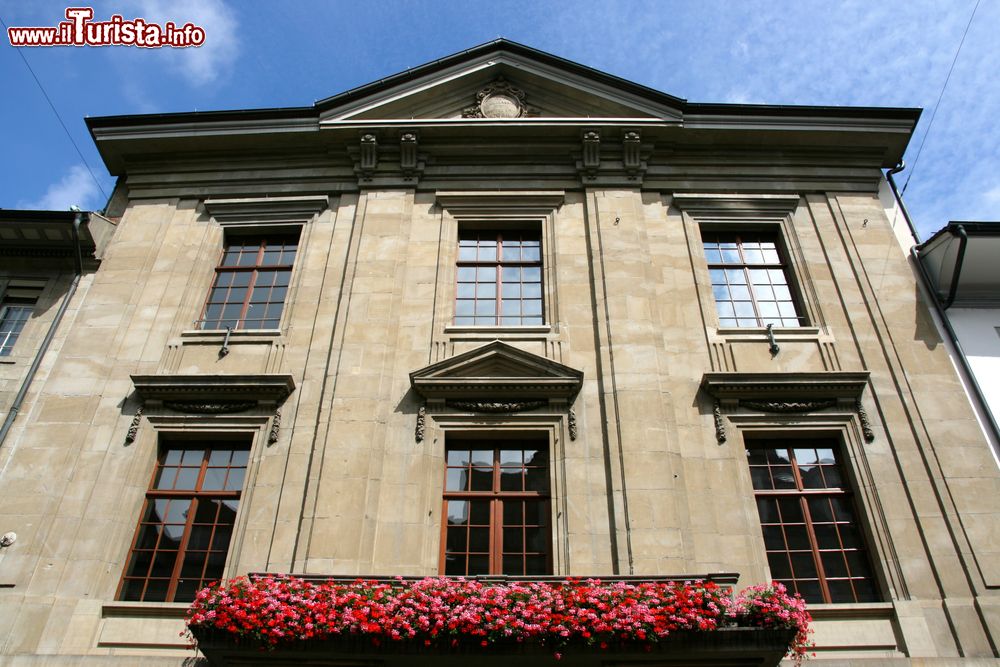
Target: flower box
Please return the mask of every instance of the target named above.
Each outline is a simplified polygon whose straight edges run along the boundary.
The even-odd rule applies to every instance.
[[[788,651],[798,659],[804,654],[808,616],[800,599],[790,597],[777,585],[751,588],[734,598],[713,582],[602,582],[598,580],[495,582],[442,578],[408,582],[344,581],[309,582],[291,576],[241,578],[200,591],[189,612],[188,627],[199,648],[214,667],[240,667],[254,665],[426,665],[464,667],[473,659],[478,667],[509,665],[512,659],[533,664],[570,658],[573,665],[653,662],[692,665],[776,665]]]

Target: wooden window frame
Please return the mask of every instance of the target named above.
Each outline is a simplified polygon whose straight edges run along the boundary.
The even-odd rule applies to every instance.
[[[463,225],[459,226],[454,284],[456,288],[453,320],[454,326],[484,326],[489,327],[512,326],[544,326],[546,318],[545,311],[546,306],[543,237],[542,231],[533,229],[528,223],[518,226],[510,225],[500,228],[480,228],[476,226]],[[539,298],[540,312],[536,315],[525,316],[523,307],[526,300],[523,294],[523,287],[526,283],[522,279],[518,284],[522,286],[521,297],[507,299],[521,302],[520,315],[503,315],[503,268],[537,268],[539,273]],[[459,282],[460,273],[462,268],[492,268],[495,272],[495,305],[492,315],[479,315],[475,309],[479,301],[477,292],[473,298],[473,313],[469,315],[458,315],[458,305],[460,301],[469,301],[459,297],[458,290],[460,284],[469,284],[468,281]],[[481,238],[485,235],[494,235],[496,240],[496,253],[495,260],[465,260],[461,258],[462,241],[473,234]],[[516,235],[520,241],[529,237],[538,241],[538,260],[504,260],[503,255],[504,236],[510,239]],[[521,321],[517,324],[503,323],[504,318],[516,318]],[[476,322],[477,319],[492,317],[492,322],[488,323]],[[537,317],[538,321],[525,324],[524,319]],[[473,323],[459,321],[466,318],[472,319]],[[470,284],[480,284],[478,280]]]
[[[146,492],[143,504],[116,593],[116,599],[132,601],[187,602],[192,600],[176,600],[177,588],[182,579],[182,568],[189,549],[200,501],[214,501],[235,500],[238,504],[231,524],[218,523],[218,516],[213,523],[207,549],[196,550],[206,552],[206,558],[199,581],[204,582],[216,579],[204,577],[212,551],[224,551],[228,555],[236,527],[236,513],[242,498],[250,463],[251,443],[240,440],[180,440],[161,443]],[[166,593],[163,600],[145,600],[151,579],[164,579],[150,576],[158,550],[159,541],[150,549],[137,549],[145,525],[157,525],[145,521],[152,504],[159,500],[191,500],[178,546]],[[204,449],[193,489],[156,489],[157,477],[165,467],[166,454],[171,451],[187,451]],[[243,477],[238,490],[202,490],[208,468],[226,470],[228,480],[229,471],[238,469],[242,470]],[[230,451],[230,464],[233,452],[246,452],[246,462],[241,466],[209,466],[212,451]],[[127,575],[139,551],[150,551],[152,555],[144,577]],[[218,526],[230,526],[231,532],[224,549],[212,549]],[[128,581],[143,581],[142,590],[138,600],[125,597]],[[177,476],[185,466],[177,464]],[[161,521],[158,525],[177,525]]]
[[[881,593],[871,559],[872,552],[860,522],[861,514],[843,460],[844,452],[838,441],[825,439],[754,439],[745,441],[745,449],[749,460],[752,450],[786,450],[794,488],[758,488],[753,482],[753,468],[766,469],[773,482],[774,477],[769,465],[750,464],[753,492],[769,565],[771,553],[787,555],[790,578],[778,577],[772,572],[772,577],[786,583],[790,591],[797,592],[797,581],[812,581],[811,577],[796,578],[791,553],[807,553],[811,555],[821,599],[809,601],[816,603],[849,603],[882,601]],[[776,501],[791,499],[797,500],[809,545],[807,549],[791,549],[785,528],[789,525],[800,525],[799,522],[785,522],[779,514],[776,521],[765,523],[760,515],[759,499],[772,499]],[[833,464],[816,463],[804,465],[829,466],[835,468],[839,477],[840,486],[806,487],[795,449],[832,450]],[[828,521],[814,521],[809,504],[809,499],[840,498],[849,508],[854,521],[840,521],[835,517]],[[820,548],[816,530],[817,525],[834,525],[840,549]],[[841,553],[847,576],[827,576],[822,554]],[[780,527],[785,547],[781,549],[768,549],[765,527]],[[830,589],[831,581],[846,581],[851,587],[852,599],[835,599]],[[849,525],[856,535],[858,547],[846,548],[840,524]],[[870,598],[862,599],[855,585],[856,580],[867,581],[872,594]],[[858,554],[858,560],[865,571],[859,574],[852,574],[852,566],[848,558],[849,553]],[[826,479],[826,472],[821,472],[824,484]]]
[[[218,330],[224,322],[234,321],[233,330],[261,330],[257,327],[247,329],[245,325],[248,311],[253,301],[254,290],[261,272],[278,271],[287,271],[289,276],[288,284],[281,286],[275,284],[268,287],[285,287],[285,297],[280,301],[268,301],[259,303],[266,310],[266,306],[281,303],[281,311],[276,318],[262,316],[251,321],[277,320],[279,326],[287,303],[294,263],[297,258],[301,239],[300,231],[296,227],[295,231],[284,231],[261,234],[237,234],[227,237],[215,270],[215,274],[201,311],[202,315],[197,323],[202,330]],[[249,274],[248,283],[245,287],[246,293],[241,301],[212,301],[213,293],[221,287],[232,289],[232,285],[219,286],[223,275]],[[291,264],[263,264],[269,242],[281,242],[282,246],[294,237],[295,241],[295,256]],[[253,265],[225,265],[226,258],[232,247],[238,244],[245,248],[247,241],[255,240],[257,244],[256,260]],[[235,319],[224,317],[225,307],[240,304],[239,316]],[[208,317],[209,307],[220,304],[223,308],[218,317]],[[212,323],[216,323],[216,328],[208,327]]]
[[[504,501],[538,500],[540,516],[546,521],[541,527],[544,536],[545,562],[545,575],[553,574],[553,555],[551,515],[551,453],[548,443],[544,441],[515,439],[500,442],[496,440],[460,439],[447,443],[444,467],[441,537],[439,555],[439,573],[443,576],[503,575],[504,550]],[[466,559],[466,574],[446,575],[447,556],[448,506],[449,501],[490,500],[488,572],[469,574]],[[539,449],[548,452],[545,469],[546,491],[501,491],[501,476],[500,453],[502,449],[512,450]],[[457,467],[448,467],[447,452],[460,449],[479,450],[491,449],[493,453],[492,476],[492,489],[488,491],[448,491],[447,486],[448,471]],[[532,553],[527,551],[526,540],[522,538],[521,559]],[[536,576],[520,574],[511,576]],[[470,463],[466,468],[474,468]]]
[[[753,328],[766,327],[769,322],[778,327],[790,327],[783,320],[796,319],[795,327],[808,326],[808,321],[780,232],[756,227],[748,228],[741,227],[737,229],[727,228],[701,228],[702,246],[710,279],[710,288],[713,292],[712,298],[720,328]],[[743,324],[739,322],[750,317],[740,317],[735,311],[732,318],[723,318],[718,311],[718,303],[736,303],[743,300],[730,300],[720,301],[714,294],[715,283],[711,279],[712,270],[742,270],[754,313],[754,324]],[[778,270],[784,275],[784,287],[788,290],[791,298],[787,300],[762,300],[766,303],[778,303],[790,301],[795,311],[794,318],[779,314],[777,317],[762,315],[759,301],[754,289],[750,270]],[[777,262],[752,262],[747,259],[745,244],[752,240],[757,242],[766,241],[773,242],[778,258]],[[709,260],[706,244],[713,241],[719,243],[735,243],[740,259],[739,263],[721,261],[715,262]],[[736,324],[722,324],[723,319],[734,319]],[[773,287],[774,283],[769,281],[768,286]],[[727,286],[734,284],[727,281]]]

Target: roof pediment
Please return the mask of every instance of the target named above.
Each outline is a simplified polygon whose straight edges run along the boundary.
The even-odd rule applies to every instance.
[[[365,120],[478,118],[497,121],[528,118],[574,118],[655,119],[680,122],[683,100],[506,40],[498,40],[318,102],[321,124]],[[483,101],[487,96],[485,117],[475,115],[474,111]],[[516,90],[520,97],[496,90],[497,86]]]
[[[411,385],[417,393],[428,399],[469,398],[520,398],[569,399],[579,391],[583,378],[583,372],[515,347],[498,340],[483,346],[414,371],[410,375]]]

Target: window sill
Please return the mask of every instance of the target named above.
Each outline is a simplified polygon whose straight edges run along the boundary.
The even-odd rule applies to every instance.
[[[184,618],[191,603],[162,602],[114,601],[102,604],[101,609],[102,617],[116,616],[137,617]]]
[[[229,332],[230,341],[253,342],[264,341],[280,337],[282,333],[280,329],[242,329]],[[213,343],[220,343],[226,338],[227,330],[209,330],[195,329],[181,331],[181,337],[184,342],[196,343],[200,342]]]
[[[461,333],[502,334],[546,334],[551,332],[551,326],[547,325],[527,326],[486,326],[450,325],[445,327],[444,331],[446,334]]]
[[[809,613],[817,620],[844,618],[858,619],[863,618],[892,618],[895,612],[894,604],[890,602],[874,602],[870,603],[817,603],[808,605]]]
[[[716,332],[718,336],[728,339],[765,340],[769,337],[767,327],[717,327]],[[776,339],[788,339],[803,338],[814,339],[821,335],[820,327],[805,326],[807,327],[776,327],[771,330]]]
[[[15,365],[17,362],[17,360],[12,358],[0,358],[0,365]]]

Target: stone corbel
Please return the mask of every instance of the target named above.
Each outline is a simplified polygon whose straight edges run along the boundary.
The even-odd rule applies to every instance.
[[[720,445],[724,444],[727,440],[727,434],[724,419],[722,414],[721,403],[719,400],[715,400],[713,408],[713,416],[715,428],[715,433],[717,441]]]
[[[415,431],[415,440],[417,444],[422,443],[425,437],[426,419],[426,407],[422,404],[418,410]]]
[[[867,443],[872,443],[875,439],[875,434],[866,411],[863,405],[862,401],[859,396],[856,402],[855,406],[864,438]]]
[[[371,180],[373,172],[377,168],[379,159],[377,136],[373,133],[363,133],[360,138],[360,147],[358,165],[358,169],[363,180]]]
[[[624,133],[622,145],[622,158],[623,166],[629,178],[634,179],[638,178],[642,167],[641,148],[641,135],[639,131],[635,130],[629,130]]]
[[[272,419],[271,427],[269,431],[268,440],[268,445],[273,445],[278,441],[280,433],[281,417],[281,411],[280,408],[275,410],[275,413]]]
[[[136,440],[138,431],[140,426],[143,413],[143,407],[141,403],[137,408],[129,427],[125,437],[125,444],[130,445]]]
[[[600,131],[596,130],[588,130],[584,132],[582,139],[582,155],[581,166],[584,177],[590,179],[596,178],[598,172],[601,164],[601,156],[600,152],[601,136]]]
[[[400,137],[400,155],[399,159],[401,171],[407,180],[412,179],[418,168],[418,135],[414,132],[403,132]]]

